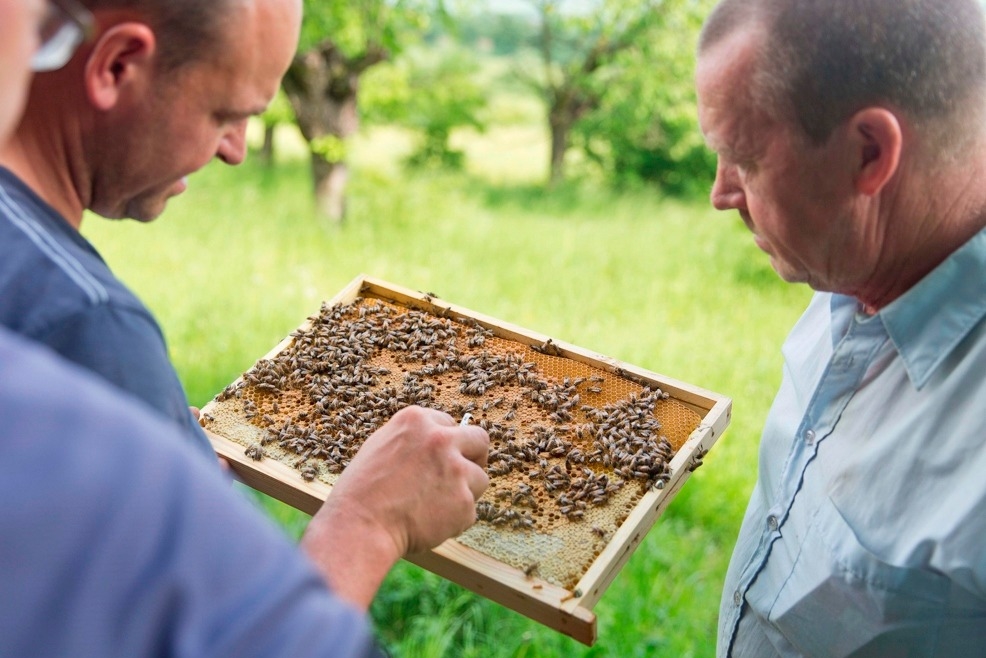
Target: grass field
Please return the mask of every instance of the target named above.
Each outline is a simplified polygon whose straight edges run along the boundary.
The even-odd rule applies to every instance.
[[[611,192],[584,181],[545,195],[538,184],[543,175],[544,143],[539,129],[512,128],[462,138],[470,162],[467,173],[407,173],[394,163],[409,146],[405,135],[385,129],[363,137],[355,147],[348,222],[341,228],[326,227],[313,216],[306,161],[287,156],[271,171],[249,163],[235,170],[216,163],[191,179],[191,188],[152,226],[87,219],[83,228],[118,273],[160,318],[191,403],[202,405],[360,272],[438,295],[460,305],[732,397],[735,410],[730,428],[631,559],[597,607],[600,641],[591,650],[404,562],[386,580],[372,611],[382,641],[397,657],[463,656],[712,656],[721,582],[755,472],[758,434],[780,375],[779,344],[807,302],[809,290],[779,282],[735,215],[716,214],[701,200],[691,203],[663,200],[654,191]],[[307,517],[267,499],[263,508],[296,537]]]

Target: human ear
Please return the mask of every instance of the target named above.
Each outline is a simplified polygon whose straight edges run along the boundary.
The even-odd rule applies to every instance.
[[[903,146],[903,131],[900,122],[895,114],[884,108],[871,107],[859,111],[849,120],[849,137],[855,160],[853,181],[857,192],[869,196],[879,193],[896,172],[898,168]]]
[[[109,110],[119,103],[122,95],[129,89],[148,87],[154,63],[156,40],[154,33],[146,24],[133,22],[115,24],[102,33],[92,48],[85,65],[84,76],[86,92],[90,102],[99,110]]]

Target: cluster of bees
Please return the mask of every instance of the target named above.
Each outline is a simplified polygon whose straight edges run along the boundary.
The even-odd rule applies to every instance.
[[[496,337],[492,331],[473,321],[448,318],[370,298],[360,298],[349,304],[323,307],[274,357],[263,359],[217,397],[217,402],[238,402],[242,417],[262,430],[259,440],[247,446],[246,454],[256,460],[271,456],[295,466],[306,481],[343,471],[367,438],[406,405],[418,405],[443,410],[458,419],[469,413],[488,433],[492,442],[487,466],[492,486],[476,506],[478,519],[491,525],[524,530],[583,520],[591,508],[604,506],[631,481],[642,491],[650,487],[662,488],[669,479],[673,447],[663,435],[653,410],[668,394],[642,386],[637,393],[604,404],[607,373],[599,371],[584,377],[551,378],[538,367],[522,345]]]

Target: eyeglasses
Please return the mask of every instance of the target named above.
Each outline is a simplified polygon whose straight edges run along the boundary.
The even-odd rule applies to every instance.
[[[46,12],[39,29],[40,45],[31,62],[32,71],[41,72],[57,70],[66,64],[71,58],[80,44],[92,37],[94,30],[94,20],[92,14],[76,0],[48,0]]]

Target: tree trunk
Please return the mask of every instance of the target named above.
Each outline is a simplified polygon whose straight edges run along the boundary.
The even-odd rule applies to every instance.
[[[345,163],[345,140],[358,130],[357,102],[360,76],[366,69],[388,58],[387,51],[370,43],[363,54],[353,58],[347,57],[333,42],[326,40],[311,50],[296,56],[283,80],[283,87],[294,110],[298,125],[311,150],[313,182],[317,210],[334,223],[342,222],[345,212],[345,191],[348,175]]]
[[[341,224],[345,218],[346,202],[345,192],[348,179],[348,168],[344,161],[328,162],[319,154],[313,153],[311,157],[316,206],[320,214],[334,224]]]
[[[274,159],[274,136],[276,125],[272,124],[265,124],[263,141],[260,153],[260,158],[262,163],[267,166],[272,166]]]
[[[551,115],[549,119],[551,136],[550,153],[549,188],[555,188],[565,180],[565,156],[568,149],[569,138],[573,122],[569,117]]]
[[[588,112],[598,106],[598,97],[579,88],[577,80],[573,79],[555,89],[550,103],[548,119],[551,137],[549,188],[555,188],[565,180],[565,155],[568,150],[572,131],[578,121]]]

